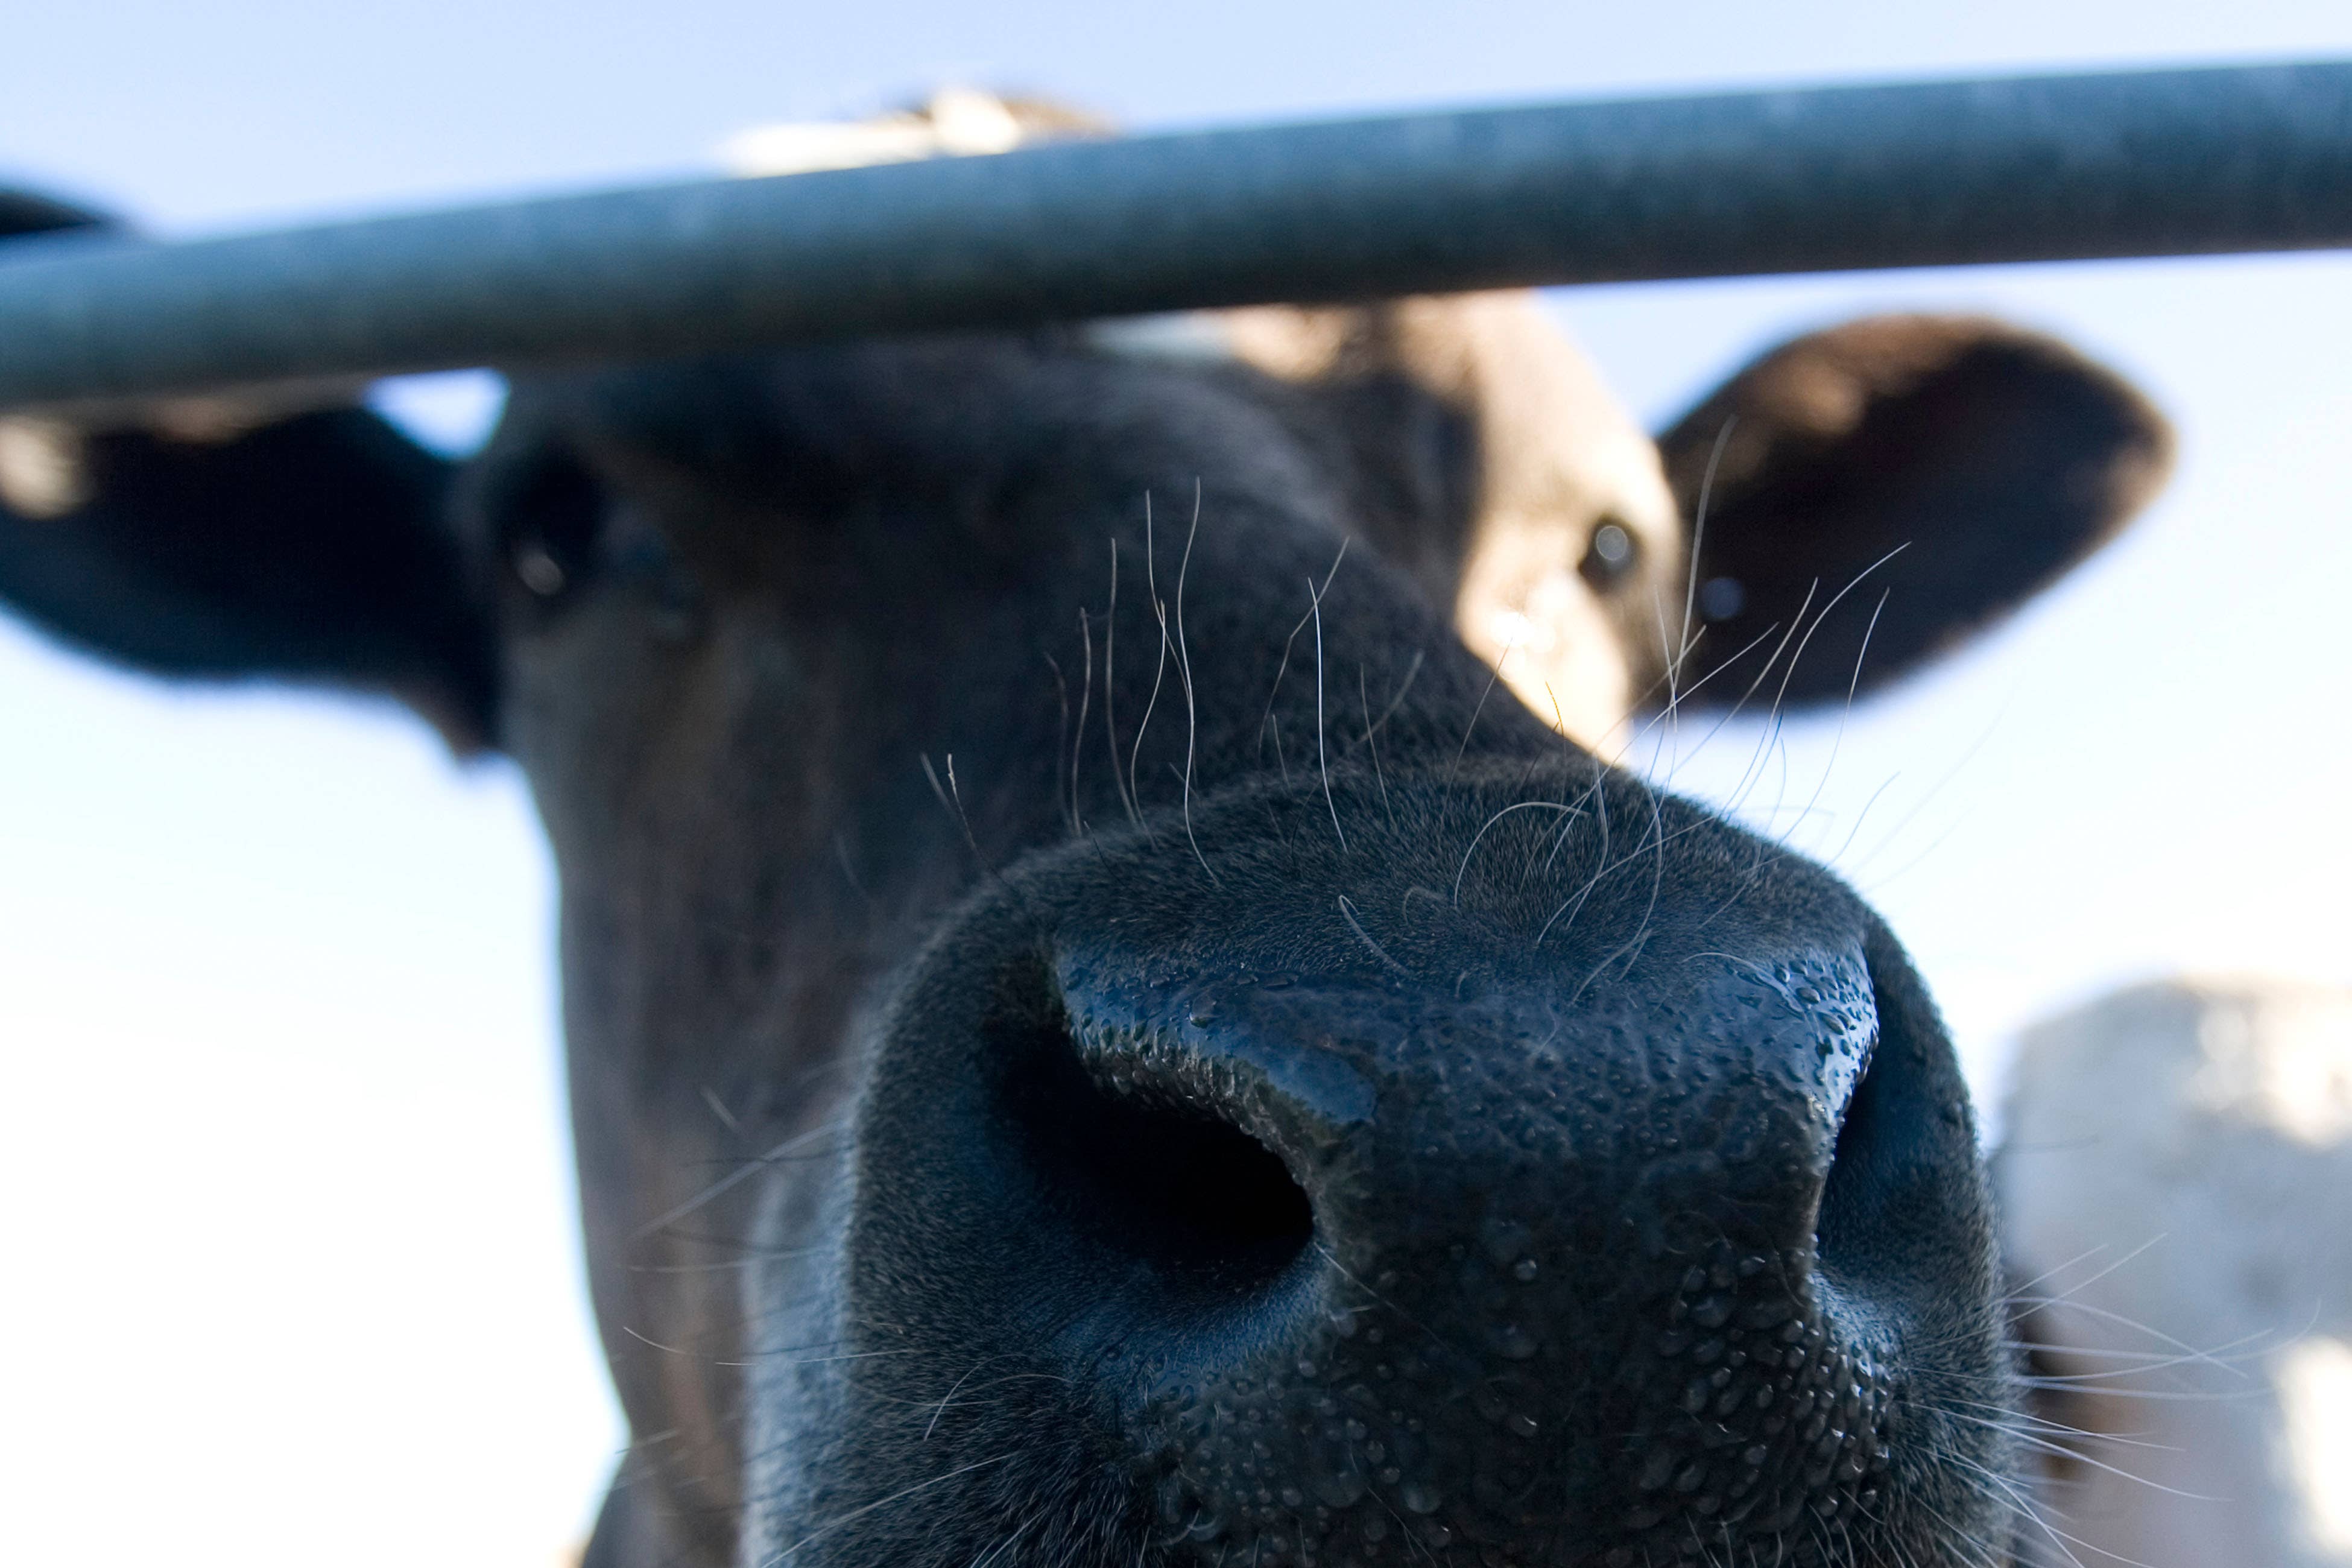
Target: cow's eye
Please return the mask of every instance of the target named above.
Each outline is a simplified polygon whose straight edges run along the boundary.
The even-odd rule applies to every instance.
[[[550,452],[536,458],[506,487],[499,511],[499,533],[504,562],[514,580],[535,599],[552,605],[578,593],[595,570],[605,503],[604,493],[595,478],[570,455]]]
[[[1612,514],[1604,514],[1594,525],[1579,567],[1580,574],[1597,592],[1611,593],[1630,577],[1640,558],[1639,542],[1628,524]]]

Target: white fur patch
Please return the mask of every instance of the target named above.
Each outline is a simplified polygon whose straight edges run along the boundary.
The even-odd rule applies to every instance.
[[[952,87],[934,93],[920,112],[908,111],[859,121],[793,122],[757,127],[738,133],[722,144],[721,158],[730,172],[748,178],[853,168],[940,157],[1002,153],[1021,145],[1027,134],[1014,112],[993,94]]]
[[[90,498],[83,439],[76,428],[56,421],[27,417],[0,418],[0,502],[24,517],[43,521],[60,518],[82,507]]]

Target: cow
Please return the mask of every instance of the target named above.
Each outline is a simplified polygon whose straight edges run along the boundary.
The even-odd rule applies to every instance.
[[[2032,1439],[2049,1525],[2036,1560],[2168,1563],[2259,1563],[2277,1568],[2338,1568],[2352,1562],[2352,1220],[2342,1205],[2352,1185],[2352,991],[2305,982],[2234,975],[2170,977],[2107,994],[2025,1032],[2007,1101],[2007,1136],[1993,1163],[2023,1341],[2032,1356]]]
[[[1522,298],[1489,296],[1224,318],[1229,353],[1173,353],[1093,327],[957,334],[518,374],[497,435],[467,462],[433,457],[365,409],[178,405],[128,426],[23,415],[0,426],[0,600],[66,644],[170,679],[300,681],[404,702],[463,752],[503,752],[527,776],[557,858],[570,1086],[592,1296],[633,1440],[586,1552],[592,1568],[652,1565],[1996,1563],[2021,1530],[2021,1425],[1975,1120],[1943,1026],[1894,934],[1828,871],[1617,768],[1577,740],[1739,704],[1844,700],[1983,626],[2116,531],[2163,469],[2164,426],[2132,389],[2055,343],[1981,321],[1885,318],[1798,339],[1741,372],[1652,445]],[[53,203],[12,197],[0,220],[19,234],[90,221]]]

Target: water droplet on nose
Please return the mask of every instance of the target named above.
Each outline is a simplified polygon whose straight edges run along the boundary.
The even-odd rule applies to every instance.
[[[1539,1266],[1532,1257],[1522,1257],[1513,1267],[1512,1272],[1515,1279],[1524,1283],[1535,1281],[1539,1272]]]
[[[1349,1508],[1364,1495],[1368,1484],[1361,1473],[1351,1468],[1342,1468],[1308,1477],[1310,1487],[1317,1500],[1325,1506],[1335,1508]]]
[[[1526,1253],[1532,1234],[1526,1226],[1512,1221],[1490,1219],[1482,1225],[1480,1232],[1481,1244],[1490,1261],[1499,1268],[1508,1266]]]
[[[1424,1515],[1433,1512],[1441,1505],[1442,1497],[1434,1488],[1424,1481],[1415,1479],[1404,1482],[1399,1489],[1398,1500],[1404,1509],[1415,1514]]]
[[[1533,1416],[1524,1413],[1512,1413],[1503,1423],[1507,1430],[1522,1438],[1532,1438],[1538,1435],[1541,1424]]]
[[[1515,1321],[1506,1321],[1491,1326],[1486,1336],[1488,1346],[1497,1354],[1508,1360],[1526,1360],[1535,1356],[1538,1348],[1538,1342],[1525,1326]]]

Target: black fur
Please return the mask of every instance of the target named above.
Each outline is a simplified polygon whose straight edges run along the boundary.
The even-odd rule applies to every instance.
[[[269,420],[258,428],[185,433],[121,427],[54,432],[74,488],[89,499],[62,519],[14,513],[0,490],[0,586],[17,611],[82,649],[164,676],[227,679],[261,677],[351,686],[397,695],[426,713],[461,746],[489,743],[497,706],[495,653],[446,522],[449,466],[363,409],[331,409]],[[0,234],[110,227],[101,216],[41,198],[10,195],[0,200]]]

